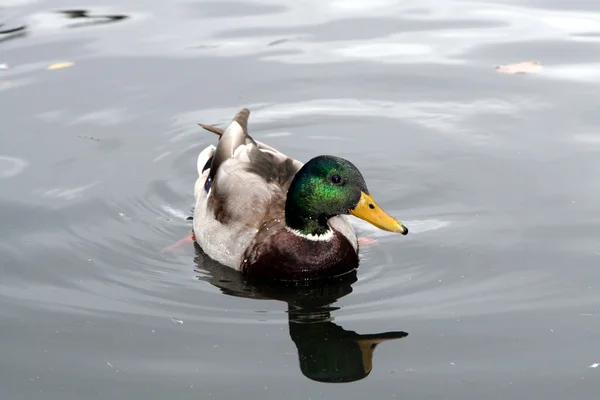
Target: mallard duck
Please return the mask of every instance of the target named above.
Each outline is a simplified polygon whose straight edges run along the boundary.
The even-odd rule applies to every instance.
[[[247,129],[250,111],[244,107],[234,118],[225,130],[210,125],[200,124],[203,128],[220,136],[217,145],[209,145],[199,155],[197,161],[198,178],[194,187],[195,206],[193,220],[193,238],[208,256],[222,264],[240,271],[247,276],[279,280],[302,280],[334,277],[356,269],[359,264],[357,235],[347,219],[347,215],[358,217],[381,229],[406,235],[409,231],[403,224],[383,211],[370,195],[363,177],[355,165],[343,158],[327,155],[316,156],[304,164],[251,137]]]

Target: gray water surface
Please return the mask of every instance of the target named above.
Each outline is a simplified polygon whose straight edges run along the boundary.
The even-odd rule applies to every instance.
[[[422,399],[593,399],[600,390],[600,310],[600,238],[600,132],[600,3],[590,0],[516,1],[410,0],[112,1],[96,3],[0,0],[0,28],[27,26],[25,31],[0,34],[0,89],[0,398],[5,399]],[[189,233],[197,153],[217,138],[197,127],[196,122],[225,125],[241,107],[251,108],[250,132],[255,137],[304,162],[318,154],[337,154],[359,166],[376,201],[412,231],[404,238],[356,222],[358,233],[378,241],[363,248],[359,271],[325,286],[289,289],[245,282],[240,276],[211,262],[191,243],[160,252]],[[506,75],[494,71],[496,65],[537,59],[545,67],[540,74]],[[72,61],[69,68],[48,70],[48,65]]]

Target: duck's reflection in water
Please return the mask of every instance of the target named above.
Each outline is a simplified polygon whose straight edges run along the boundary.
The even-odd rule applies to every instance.
[[[298,350],[300,369],[307,378],[321,382],[351,382],[363,379],[369,375],[373,366],[373,354],[376,347],[381,342],[405,337],[409,334],[401,331],[387,332],[376,334],[360,334],[345,329],[333,322],[332,312],[340,308],[332,306],[338,299],[351,293],[353,285],[357,279],[356,271],[337,278],[316,282],[291,283],[255,281],[249,279],[238,272],[211,259],[194,243],[196,254],[195,262],[199,280],[208,282],[221,290],[223,294],[253,299],[265,299],[285,301],[288,305],[289,333]]]

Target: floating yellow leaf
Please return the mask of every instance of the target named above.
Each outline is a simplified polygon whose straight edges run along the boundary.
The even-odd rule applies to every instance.
[[[67,68],[72,66],[75,64],[72,62],[62,62],[60,63],[56,63],[51,65],[46,69],[50,70],[54,70],[58,69]]]

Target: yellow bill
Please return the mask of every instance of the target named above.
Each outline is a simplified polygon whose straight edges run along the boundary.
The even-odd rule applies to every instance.
[[[387,231],[399,233],[405,235],[408,233],[408,229],[403,224],[392,217],[380,208],[371,196],[361,191],[361,197],[356,207],[349,211],[350,214],[364,220],[381,229]]]

